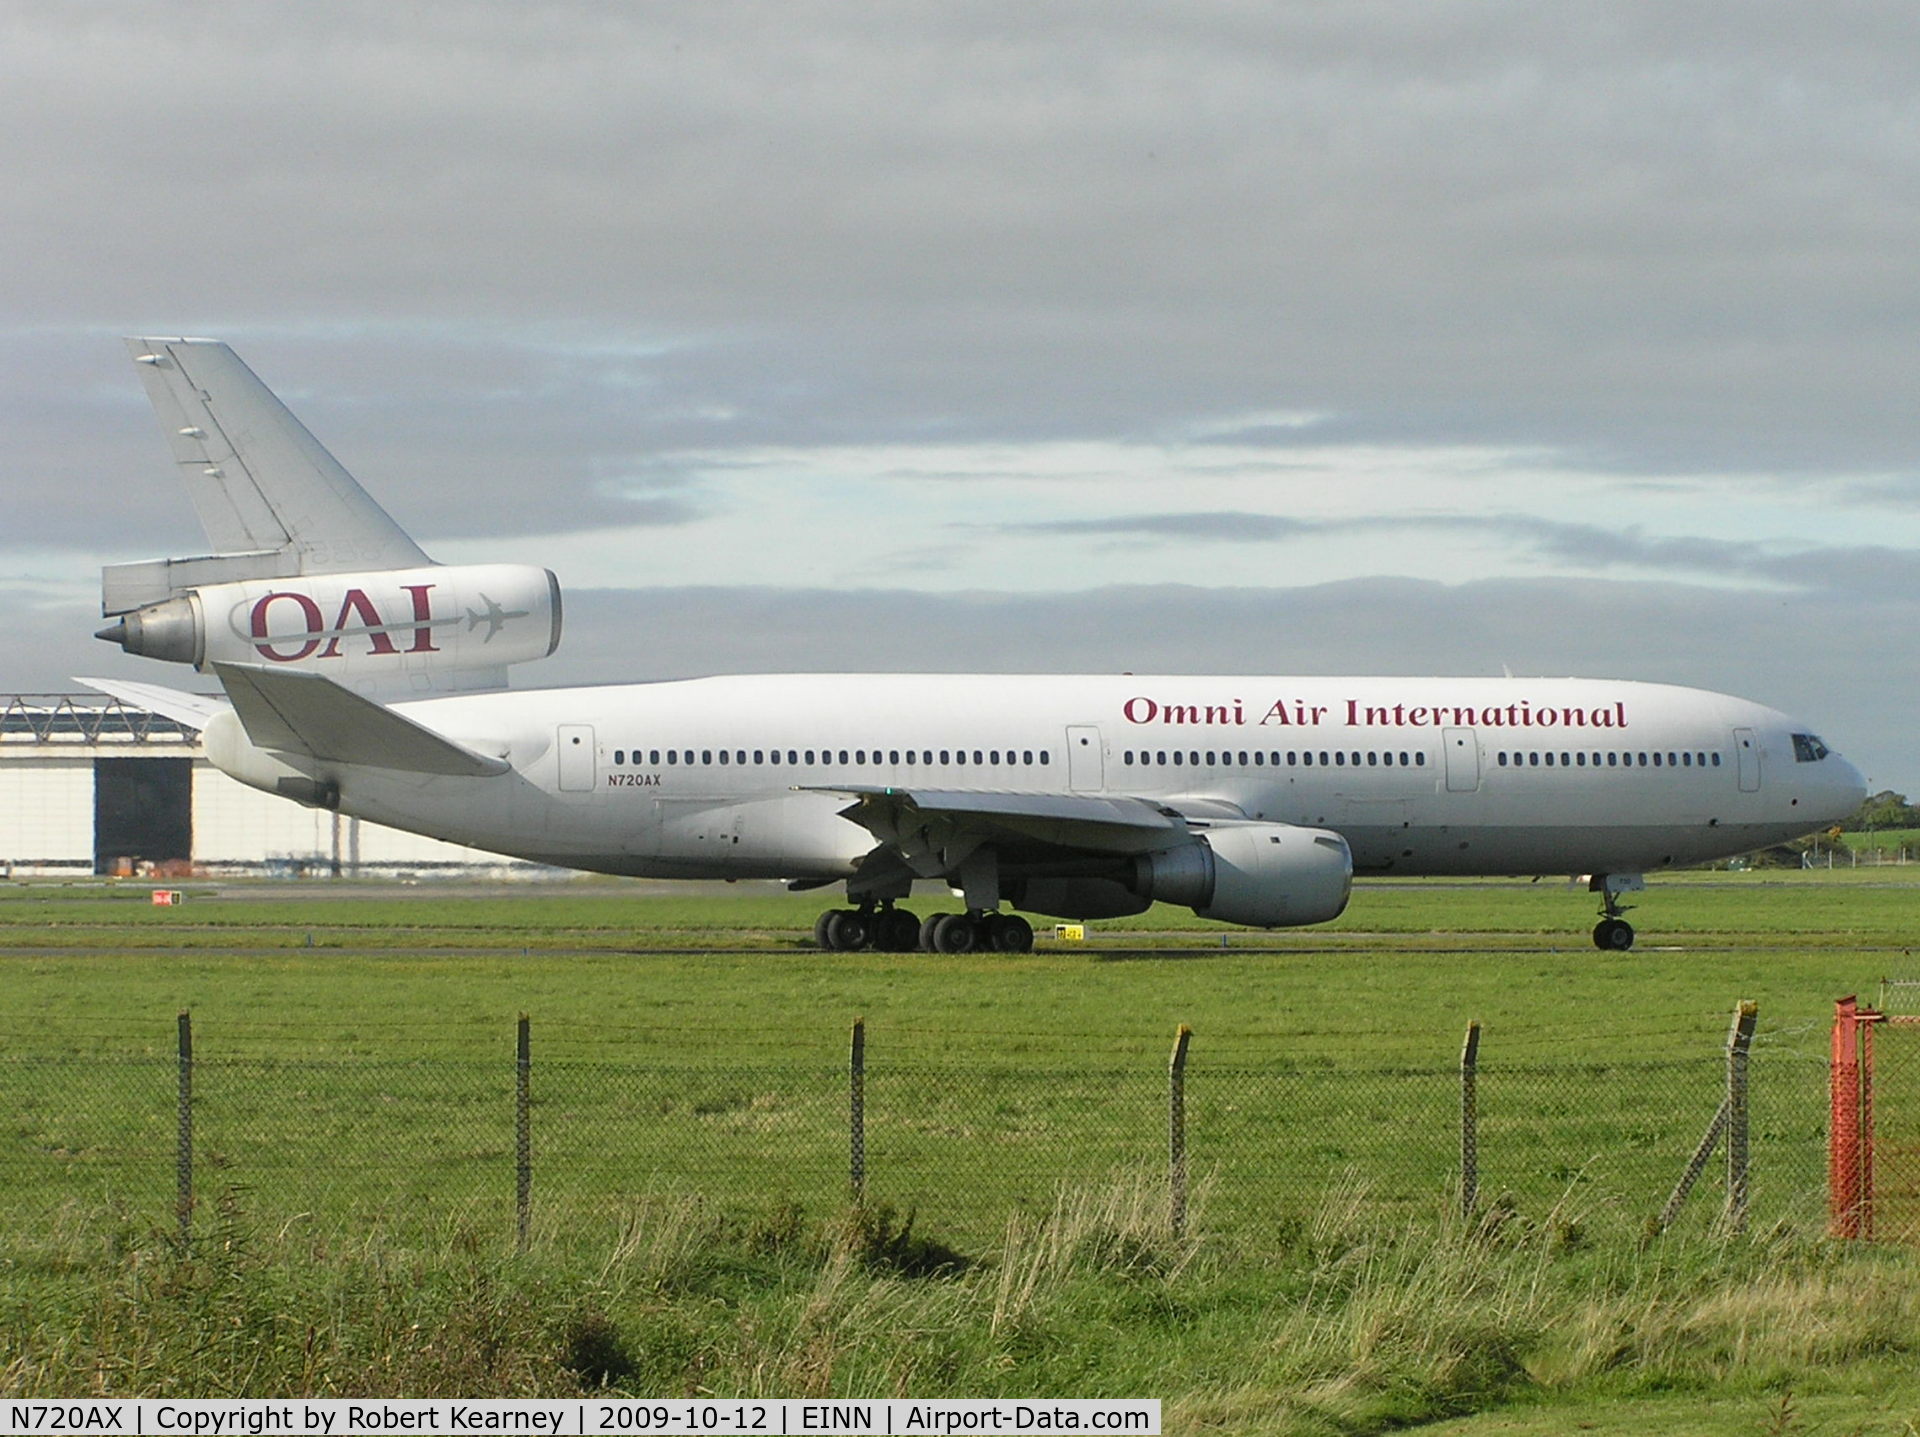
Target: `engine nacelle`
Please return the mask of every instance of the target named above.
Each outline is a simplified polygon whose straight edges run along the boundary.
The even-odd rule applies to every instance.
[[[503,682],[507,665],[548,656],[559,646],[562,613],[560,589],[551,571],[524,565],[435,566],[413,569],[249,580],[207,585],[121,615],[97,636],[120,644],[127,652],[209,670],[216,661],[317,671],[360,691],[481,687]]]
[[[1020,880],[1006,890],[1009,897],[1020,910],[1068,919],[1089,920],[1129,916],[1145,911],[1151,902],[1116,879],[1085,877],[1063,878],[1043,877]]]
[[[1338,833],[1289,825],[1248,823],[1212,827],[1190,844],[1136,857],[1133,889],[1144,897],[1191,907],[1203,918],[1246,926],[1269,927],[1298,926],[1329,921],[1343,913],[1351,891],[1353,868],[1349,846]]]

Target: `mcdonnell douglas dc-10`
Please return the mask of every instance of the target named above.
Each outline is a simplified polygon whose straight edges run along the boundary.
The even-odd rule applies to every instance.
[[[508,667],[552,654],[561,637],[561,590],[551,571],[519,565],[445,566],[433,562],[223,343],[197,338],[128,341],[214,553],[112,566],[103,573],[104,640],[216,676],[225,699],[108,680],[95,685],[201,729],[210,762],[239,781],[292,800],[539,863],[658,879],[782,879],[796,890],[844,884],[848,904],[821,914],[815,937],[825,949],[1028,950],[1033,930],[1020,911],[1081,920],[1134,914],[1161,900],[1224,923],[1269,928],[1324,923],[1343,913],[1357,875],[1585,875],[1602,902],[1593,942],[1619,951],[1634,941],[1618,900],[1654,870],[1727,857],[1791,839],[1844,818],[1864,799],[1862,775],[1795,718],[1741,698],[1670,685],[1591,679],[799,674],[507,691]],[[946,886],[962,909],[919,919],[904,906],[917,882]]]

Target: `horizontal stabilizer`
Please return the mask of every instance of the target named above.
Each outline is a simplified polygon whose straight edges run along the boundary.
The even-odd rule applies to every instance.
[[[477,777],[506,773],[510,766],[504,758],[483,754],[435,732],[318,674],[221,663],[213,665],[249,738],[258,747],[309,756],[330,762],[437,775]]]
[[[117,699],[127,706],[159,714],[186,727],[203,731],[214,715],[227,711],[229,704],[219,696],[190,694],[156,685],[130,681],[76,676],[75,681]]]

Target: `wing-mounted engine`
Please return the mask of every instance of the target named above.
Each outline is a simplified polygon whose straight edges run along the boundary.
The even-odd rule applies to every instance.
[[[1191,907],[1202,918],[1253,927],[1297,926],[1330,921],[1344,910],[1351,892],[1353,865],[1347,842],[1337,833],[1288,825],[1251,823],[1213,826],[1192,842],[1135,857],[1131,889],[1142,897]]]
[[[125,612],[97,635],[136,655],[195,666],[205,673],[221,662],[318,673],[361,693],[391,694],[503,687],[508,665],[549,656],[558,647],[563,609],[558,581],[549,570],[524,565],[428,566],[415,569],[255,579],[204,585]]]

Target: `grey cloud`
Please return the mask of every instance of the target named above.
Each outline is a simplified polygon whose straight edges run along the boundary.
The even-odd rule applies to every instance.
[[[1920,416],[1906,394],[1920,287],[1909,260],[1920,237],[1920,85],[1907,68],[1916,22],[1896,7],[1828,15],[1764,0],[1728,26],[1652,2],[1564,9],[1459,3],[1257,10],[1226,3],[1117,14],[1105,7],[787,6],[155,6],[56,10],[6,21],[0,118],[12,118],[6,243],[18,317],[40,325],[245,322],[259,329],[379,317],[354,340],[363,360],[399,332],[437,325],[474,334],[475,376],[515,370],[512,336],[558,325],[614,345],[684,344],[674,363],[635,362],[636,394],[665,370],[792,441],[829,431],[1112,436],[1276,405],[1336,415],[1335,436],[1527,444],[1635,472],[1894,468],[1920,451]],[[557,396],[551,422],[602,419],[592,400]]]
[[[1620,529],[1520,515],[1377,516],[1323,520],[1234,511],[1206,511],[994,526],[998,532],[1035,532],[1103,537],[1144,546],[1176,541],[1268,543],[1367,533],[1426,534],[1440,538],[1485,537],[1517,544],[1559,564],[1594,573],[1630,569],[1685,576],[1739,577],[1811,587],[1854,586],[1864,580],[1920,593],[1920,552],[1855,546],[1815,546],[1781,552],[1777,546],[1696,536],[1653,536],[1634,528]]]

